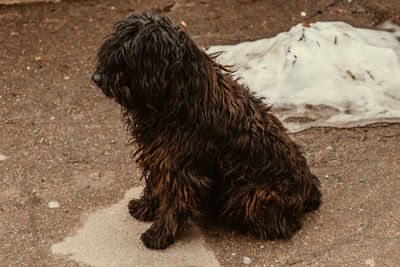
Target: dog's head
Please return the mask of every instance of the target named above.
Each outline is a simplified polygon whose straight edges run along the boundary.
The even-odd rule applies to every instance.
[[[187,86],[187,80],[195,78],[190,76],[200,71],[199,62],[210,59],[207,55],[196,46],[182,25],[174,26],[171,20],[163,14],[146,13],[142,15],[133,15],[116,23],[111,34],[107,38],[98,51],[96,71],[93,76],[93,80],[106,96],[114,99],[125,108],[130,110],[141,106],[156,110],[165,103],[167,97],[173,94],[180,94],[179,90]]]

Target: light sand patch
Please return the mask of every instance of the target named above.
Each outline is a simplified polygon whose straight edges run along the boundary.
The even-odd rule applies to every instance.
[[[98,210],[88,215],[87,219],[83,227],[77,231],[75,235],[67,238],[63,241],[52,245],[52,253],[68,256],[71,259],[95,266],[219,266],[214,254],[206,249],[204,239],[199,230],[195,228],[189,230],[172,245],[165,250],[159,251],[147,249],[142,243],[140,239],[140,234],[146,230],[151,224],[138,221],[129,215],[127,208],[127,204],[130,199],[138,197],[142,191],[142,187],[136,187],[127,192],[124,199],[110,207]]]

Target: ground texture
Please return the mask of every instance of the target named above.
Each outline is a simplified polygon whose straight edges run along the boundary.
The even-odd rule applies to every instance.
[[[230,44],[272,36],[301,22],[340,20],[359,27],[372,28],[389,19],[400,25],[400,1],[336,0],[256,1],[232,0],[176,1],[127,1],[66,1],[52,3],[0,6],[0,262],[2,266],[72,266],[82,264],[51,253],[51,246],[78,230],[86,215],[94,210],[107,207],[122,200],[129,189],[142,184],[138,179],[138,171],[129,156],[133,149],[127,146],[127,135],[123,128],[117,105],[105,99],[90,81],[96,50],[116,19],[145,10],[163,10],[177,22],[184,20],[199,46]],[[266,242],[218,229],[203,230],[206,248],[213,253],[221,266],[237,266],[247,264],[254,266],[312,265],[395,266],[400,262],[400,134],[400,124],[376,124],[365,127],[348,129],[326,128],[314,128],[291,135],[303,146],[313,172],[320,177],[323,191],[323,205],[319,211],[308,216],[301,231],[290,241]]]

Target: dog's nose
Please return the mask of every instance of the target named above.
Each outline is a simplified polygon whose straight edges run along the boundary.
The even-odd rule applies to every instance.
[[[92,76],[92,80],[97,84],[101,84],[102,80],[102,75],[100,73],[96,73]]]

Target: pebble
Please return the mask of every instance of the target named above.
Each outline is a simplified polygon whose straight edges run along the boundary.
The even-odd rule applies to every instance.
[[[305,17],[306,15],[307,14],[303,11],[299,14],[301,14],[301,16]]]
[[[251,259],[250,258],[245,256],[244,258],[243,256],[243,263],[247,265],[251,263]]]
[[[324,157],[321,152],[320,150],[320,152],[315,154],[314,157],[314,162],[316,163],[320,162],[323,158]]]
[[[366,13],[366,9],[362,7],[357,8],[351,9],[351,13],[354,13],[352,14],[357,13],[363,14],[361,13]]]
[[[365,264],[369,266],[375,266],[375,262],[373,258],[368,258],[370,259],[365,260]]]
[[[2,154],[0,154],[0,161],[3,161],[9,158],[9,157],[6,156]]]
[[[58,202],[54,201],[50,201],[48,204],[49,208],[53,208],[51,209],[56,208],[60,208],[60,204]]]

